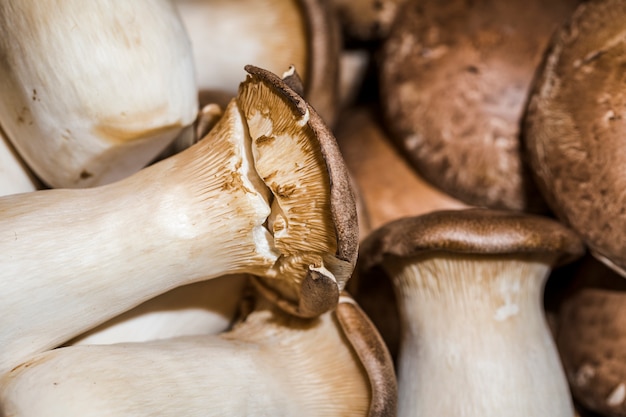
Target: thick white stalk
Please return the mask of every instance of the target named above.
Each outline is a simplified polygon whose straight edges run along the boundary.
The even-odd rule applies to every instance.
[[[96,344],[107,344],[131,342],[142,342],[183,336],[216,334],[226,331],[233,323],[242,295],[243,288],[248,279],[245,275],[229,275],[179,287],[151,299],[132,309],[73,339],[69,344],[75,345]]]
[[[97,188],[74,190],[49,190],[0,198],[0,251],[2,307],[0,338],[3,348],[0,354],[0,370],[10,369],[34,353],[53,347],[159,294],[178,286],[231,273],[261,273],[273,265],[278,255],[271,249],[271,238],[263,224],[271,211],[253,170],[249,165],[241,116],[233,104],[208,137],[186,151],[145,169],[122,181]]]
[[[0,196],[33,191],[37,190],[37,184],[34,178],[28,169],[6,137],[6,136],[0,127]]]
[[[23,158],[44,182],[53,187],[76,188],[104,184],[126,177],[142,168],[162,151],[184,128],[192,123],[197,113],[197,99],[192,52],[185,29],[174,7],[166,0],[139,0],[124,2],[109,0],[88,1],[78,0],[8,0],[0,3],[0,123]]]
[[[314,417],[319,416],[364,416],[367,412],[371,395],[366,375],[359,361],[339,327],[333,313],[327,313],[318,319],[303,321],[263,309],[255,312],[231,332],[219,336],[189,337],[157,342],[98,346],[75,346],[53,350],[36,356],[0,379],[0,399],[5,415],[24,417],[45,415],[49,417],[78,415],[86,417],[123,416],[257,416],[261,415]]]
[[[549,263],[519,258],[507,259],[482,256],[429,255],[418,263],[405,260],[385,262],[394,272],[404,331],[398,367],[399,387],[399,416],[447,416],[470,417],[498,416],[519,417],[572,417],[574,413],[563,370],[553,341],[548,330],[541,305],[543,286],[550,269]]]

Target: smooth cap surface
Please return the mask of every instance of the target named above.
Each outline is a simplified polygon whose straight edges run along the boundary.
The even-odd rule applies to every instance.
[[[439,211],[416,217],[405,218],[389,223],[375,231],[362,243],[360,256],[364,270],[378,265],[388,256],[407,257],[430,252],[442,252],[485,255],[508,254],[554,254],[557,264],[570,261],[584,254],[584,246],[576,234],[556,221],[543,217],[509,211],[502,211],[487,209],[469,209],[465,210]]]

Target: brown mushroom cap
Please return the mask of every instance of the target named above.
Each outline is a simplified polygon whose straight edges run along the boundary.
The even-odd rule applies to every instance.
[[[574,397],[587,408],[604,415],[617,416],[626,416],[626,292],[622,291],[592,288],[585,288],[566,301],[561,309],[559,331],[556,339],[563,363]]]
[[[576,6],[578,0],[540,1],[501,1],[487,0],[470,2],[461,0],[443,2],[411,0],[404,5],[383,48],[381,63],[381,97],[388,127],[412,164],[426,179],[449,194],[471,205],[537,211],[543,206],[520,155],[519,126],[534,73],[551,34]]]
[[[417,217],[399,219],[378,229],[362,242],[360,257],[364,271],[379,264],[388,256],[407,257],[432,252],[446,252],[462,254],[492,255],[497,254],[525,254],[554,255],[556,264],[565,263],[584,254],[584,246],[576,234],[557,222],[544,217],[508,211],[500,211],[488,209],[469,209],[434,212]]]
[[[568,224],[582,236],[593,255],[626,276],[626,235],[624,231],[626,224],[626,178],[623,167],[626,162],[626,148],[623,141],[626,136],[626,91],[624,80],[626,61],[626,3],[618,0],[586,2],[578,8],[568,23],[555,37],[549,53],[539,71],[525,120],[525,148],[539,187],[550,206],[561,220]]]
[[[336,282],[313,268],[309,270],[301,286],[299,299],[296,305],[292,305],[286,300],[279,305],[292,313],[304,317],[314,317],[335,307],[341,290],[349,278],[355,265],[358,251],[358,228],[355,199],[349,175],[335,139],[327,125],[315,111],[300,95],[286,84],[281,78],[267,70],[249,65],[244,68],[256,82],[264,83],[286,102],[290,111],[313,133],[309,137],[317,140],[326,168],[330,188],[329,209],[336,236],[336,252],[331,256],[337,261],[326,259],[330,264],[325,266],[334,274]],[[274,283],[268,286],[284,296],[288,288],[282,288],[273,279]],[[275,197],[281,192],[273,190]],[[294,207],[292,216],[298,215]],[[316,237],[310,236],[310,240]],[[277,296],[277,300],[283,297]],[[287,195],[284,199],[289,200]]]

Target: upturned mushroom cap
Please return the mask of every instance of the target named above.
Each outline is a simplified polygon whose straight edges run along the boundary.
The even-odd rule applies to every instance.
[[[522,160],[519,139],[519,127],[533,75],[551,34],[576,6],[578,0],[540,1],[499,1],[487,0],[470,2],[462,0],[448,2],[411,0],[404,4],[384,45],[381,57],[381,98],[387,126],[407,158],[424,178],[449,194],[471,205],[514,210],[540,210],[543,205]]]
[[[0,6],[0,123],[21,156],[42,181],[54,188],[77,188],[106,184],[123,178],[141,169],[155,157],[195,119],[198,105],[191,48],[183,25],[173,6],[166,0],[150,1],[142,0],[120,3],[113,1],[86,2],[81,0],[68,0],[60,3],[49,1],[4,1]]]
[[[579,7],[565,26],[556,34],[536,80],[524,123],[525,131],[524,138],[526,151],[539,187],[550,206],[561,220],[568,224],[582,236],[593,255],[626,277],[626,235],[622,232],[626,226],[626,195],[623,190],[626,184],[623,168],[626,158],[623,140],[626,134],[626,91],[624,87],[623,68],[626,63],[626,4],[622,1],[587,1]]]
[[[548,218],[521,213],[488,209],[468,209],[432,212],[421,216],[401,219],[391,222],[375,231],[362,243],[361,251],[362,269],[366,270],[381,263],[387,257],[408,257],[435,252],[481,255],[498,255],[535,254],[539,257],[548,259],[553,257],[555,265],[564,264],[581,256],[585,249],[580,239],[574,232],[557,222]]]
[[[191,39],[196,68],[201,104],[215,102],[224,105],[236,94],[244,65],[251,63],[279,75],[288,65],[295,65],[304,81],[304,96],[328,124],[332,125],[336,117],[339,97],[339,53],[341,41],[336,18],[326,2],[318,0],[255,0],[239,1],[174,0]]]
[[[252,75],[242,85],[238,99],[239,105],[248,122],[248,132],[251,139],[256,171],[273,194],[272,214],[268,220],[268,227],[273,236],[275,245],[282,255],[275,268],[278,277],[294,268],[308,270],[308,275],[297,280],[303,289],[286,288],[276,280],[275,286],[283,296],[296,302],[290,310],[294,314],[304,316],[314,316],[333,307],[324,303],[337,299],[339,292],[333,297],[319,295],[313,288],[323,287],[333,291],[341,291],[352,273],[358,252],[358,228],[355,202],[349,175],[336,141],[328,127],[307,102],[276,75],[256,67],[246,65],[246,70]],[[318,151],[322,157],[323,165],[307,163]],[[254,100],[255,97],[265,97],[271,90],[275,95],[275,100]],[[324,198],[314,202],[307,196],[315,196]],[[311,171],[302,170],[307,165]]]
[[[336,310],[313,319],[303,319],[291,316],[260,297],[246,299],[250,309],[233,329],[220,335],[177,338],[155,342],[94,346],[74,346],[52,350],[33,357],[0,378],[0,412],[17,417],[82,415],[86,416],[125,415],[201,416],[295,415],[311,417],[329,415],[383,417],[395,417],[396,385],[392,362],[376,330],[351,298],[344,293]]]

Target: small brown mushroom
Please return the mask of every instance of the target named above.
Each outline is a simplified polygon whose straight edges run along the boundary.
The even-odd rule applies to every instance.
[[[557,343],[574,398],[587,409],[606,416],[626,416],[626,338],[626,282],[621,276],[591,257],[578,269],[560,307],[558,317]]]
[[[497,1],[493,0],[465,1],[412,0],[405,3],[383,48],[381,60],[381,97],[387,125],[408,159],[424,178],[449,194],[471,205],[520,210],[541,210],[544,206],[522,159],[519,138],[519,127],[533,76],[552,33],[573,10],[579,0],[563,0],[553,1],[531,0]]]
[[[579,238],[570,230],[549,218],[483,209],[444,211],[394,221],[373,232],[362,244],[359,260],[361,279],[374,279],[374,267],[381,266],[394,283],[401,319],[401,348],[397,364],[399,383],[399,416],[489,416],[493,415],[571,417],[574,412],[567,384],[554,342],[547,327],[541,306],[543,286],[552,267],[580,256],[585,250]]]
[[[525,121],[525,148],[539,187],[550,206],[559,218],[580,234],[594,256],[626,277],[626,202],[624,166],[626,162],[626,149],[623,143],[626,132],[626,90],[624,86],[626,59],[626,3],[620,0],[601,0],[584,2],[554,38],[549,52],[538,75],[529,104]]]

